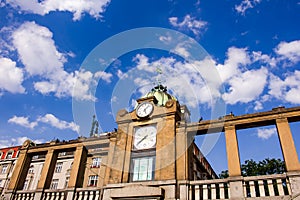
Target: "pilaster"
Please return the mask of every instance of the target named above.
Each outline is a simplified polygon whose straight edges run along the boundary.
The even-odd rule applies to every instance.
[[[87,152],[86,148],[83,146],[78,146],[75,151],[74,155],[74,159],[70,175],[70,179],[68,184],[68,188],[71,188],[82,187],[84,177],[85,167],[86,169]]]
[[[240,158],[239,156],[238,143],[236,134],[236,130],[234,126],[226,126],[225,129],[226,148],[227,154],[229,177],[237,176],[241,176]]]
[[[282,151],[288,173],[290,171],[300,171],[300,166],[298,157],[297,153],[293,139],[289,124],[287,118],[279,118],[281,119],[276,119],[276,125],[278,134],[280,141]]]
[[[39,189],[42,190],[49,188],[51,183],[53,174],[55,167],[58,154],[53,149],[49,149],[46,155],[45,161],[42,169],[41,176],[38,183],[37,187],[38,191]]]

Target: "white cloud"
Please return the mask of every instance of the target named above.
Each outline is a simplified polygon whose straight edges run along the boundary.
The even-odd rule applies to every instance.
[[[29,121],[28,117],[24,117],[22,116],[20,117],[14,116],[7,121],[10,123],[15,124],[28,128],[32,129],[38,125],[38,123],[36,122],[29,122]]]
[[[268,71],[266,68],[262,68],[258,70],[250,70],[243,73],[230,79],[228,82],[229,86],[228,92],[224,93],[223,96],[224,101],[229,104],[235,104],[238,102],[247,103],[254,100],[259,97],[262,93],[267,82],[267,79]]]
[[[25,22],[17,29],[13,32],[12,36],[12,40],[13,44],[17,50],[20,58],[22,62],[25,66],[26,71],[31,75],[39,75],[50,76],[54,74],[58,71],[62,71],[64,62],[66,61],[64,55],[57,50],[53,39],[53,34],[48,28],[38,25],[34,22]]]
[[[11,60],[8,58],[1,58],[0,56],[0,91],[3,90],[13,93],[23,93],[25,92],[25,88],[22,85],[22,83],[24,79],[23,71],[22,69],[17,67],[15,62]]]
[[[251,56],[254,63],[255,62],[261,62],[268,65],[272,67],[275,67],[277,63],[277,61],[275,57],[271,57],[268,55],[264,54],[260,51],[253,51]]]
[[[196,61],[192,63],[181,62],[171,57],[167,58],[162,58],[158,60],[151,62],[150,63],[149,58],[144,55],[139,55],[134,58],[137,64],[137,69],[141,71],[139,74],[146,73],[151,73],[155,80],[156,73],[156,68],[160,66],[163,72],[162,74],[163,82],[167,83],[169,90],[173,92],[176,97],[180,98],[179,101],[182,102],[192,108],[196,108],[199,103],[211,103],[212,99],[220,97],[220,94],[217,87],[220,85],[210,83],[209,79],[205,80],[209,82],[204,82],[203,77],[205,71],[200,69],[210,67],[215,68],[214,63],[210,59],[201,61]],[[151,85],[152,81],[148,79],[144,79],[142,75],[134,80],[135,84],[143,87],[139,88],[140,93],[144,94],[150,90]],[[151,77],[147,75],[144,77]],[[214,87],[210,87],[211,84]]]
[[[269,89],[269,93],[271,96],[276,98],[280,100],[284,100],[291,103],[298,104],[300,103],[300,71],[298,70],[297,70],[292,73],[287,74],[283,80],[277,76],[273,75],[270,76]]]
[[[124,79],[128,78],[128,74],[127,74],[123,72],[119,69],[117,71],[117,75],[119,79]]]
[[[227,51],[227,58],[224,63],[225,64],[219,64],[217,65],[217,69],[219,72],[221,79],[225,82],[227,81],[234,76],[240,73],[241,73],[241,71],[240,67],[244,67],[249,64],[251,63],[251,61],[246,48],[242,48],[230,47]]]
[[[300,60],[300,40],[294,40],[296,41],[288,42],[280,42],[278,46],[275,48],[275,52],[280,56],[279,59],[287,59],[294,63],[299,62]]]
[[[265,140],[269,139],[271,136],[272,138],[272,136],[277,134],[277,132],[276,128],[270,128],[268,129],[258,129],[257,132],[257,136],[262,139]]]
[[[86,13],[97,19],[100,18],[102,13],[103,13],[110,2],[110,0],[75,0],[77,1],[71,0],[43,0],[39,1],[35,0],[25,0],[27,1],[19,0],[7,0],[7,3],[11,5],[16,8],[26,12],[42,15],[45,15],[52,11],[67,11],[73,13],[73,20],[80,20],[83,14]]]
[[[26,140],[30,140],[37,144],[45,143],[45,140],[41,139],[39,139],[33,140],[27,137],[15,137],[17,138],[13,138],[5,139],[1,138],[0,143],[0,148],[15,146],[22,145]]]
[[[94,74],[89,71],[82,70],[78,71],[76,71],[69,73],[62,71],[55,76],[51,76],[48,80],[34,83],[34,88],[41,93],[45,95],[52,93],[58,98],[71,96],[77,100],[81,100],[96,101],[96,97],[93,95],[91,90],[97,86],[97,79],[101,79],[108,83],[111,83],[112,74],[104,72],[97,72]]]
[[[36,121],[34,121],[30,122],[28,117],[24,117],[22,116],[20,117],[14,116],[7,121],[10,123],[11,123],[19,125],[27,128],[34,129],[40,122],[48,124],[54,127],[62,130],[63,129],[70,129],[75,132],[79,132],[80,127],[76,124],[73,122],[67,122],[63,120],[58,119],[57,117],[52,114],[46,114],[46,115],[38,117]]]
[[[33,83],[34,85],[34,89],[44,95],[54,94],[57,98],[67,97],[71,96],[79,100],[88,100],[95,101],[96,97],[92,94],[91,89],[98,85],[96,80],[101,79],[108,83],[111,82],[112,74],[100,71],[94,74],[88,71],[81,70],[68,73],[63,69],[64,64],[67,60],[64,54],[58,51],[54,41],[52,32],[47,28],[39,25],[34,22],[26,22],[12,33],[12,41],[14,46],[18,52],[20,59],[24,65],[26,71],[31,76],[39,76],[39,81]]]
[[[190,56],[190,54],[186,46],[186,44],[180,43],[177,45],[176,46],[174,50],[175,54],[176,52],[177,54],[182,56],[186,58]]]
[[[112,75],[113,74],[109,73],[103,71],[99,71],[95,73],[94,76],[96,78],[102,79],[103,80],[108,83],[112,82],[111,81]]]
[[[59,119],[52,114],[46,114],[45,116],[41,117],[38,118],[37,121],[40,122],[46,123],[51,125],[52,126],[62,130],[65,129],[70,129],[76,132],[79,132],[79,126],[73,122],[67,122]]]
[[[260,3],[261,3],[261,0],[243,0],[240,4],[235,6],[235,10],[239,13],[243,15],[245,15],[246,10],[251,9],[249,8],[254,8],[254,6],[255,6]]]
[[[175,27],[178,27],[180,29],[186,29],[191,31],[196,35],[198,36],[201,32],[203,30],[204,30],[207,24],[207,22],[200,20],[194,19],[196,18],[189,16],[191,15],[186,15],[181,23],[180,21],[179,23],[178,17],[170,17],[169,20],[170,24]]]

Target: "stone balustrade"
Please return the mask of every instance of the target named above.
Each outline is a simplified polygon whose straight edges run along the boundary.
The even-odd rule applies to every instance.
[[[80,200],[99,200],[103,199],[101,197],[101,189],[96,189],[92,188],[94,189],[88,189],[90,190],[84,189],[77,189],[76,193],[75,194],[75,198],[73,199]]]
[[[215,179],[213,180],[205,180],[195,181],[191,181],[189,187],[189,199],[199,200],[218,199],[228,199],[230,198],[230,194],[228,180],[226,179]]]
[[[289,181],[285,174],[281,174],[279,175],[255,176],[256,177],[245,177],[244,180],[243,185],[244,193],[245,197],[269,197],[282,196],[286,196],[291,194],[291,189]]]
[[[130,191],[134,193],[138,191],[132,191],[133,188],[145,188],[144,192],[150,188],[154,189],[155,188],[160,189],[164,191],[159,199],[175,199],[173,198],[168,198],[166,194],[177,193],[178,195],[177,200],[196,200],[237,199],[241,200],[262,199],[279,199],[299,199],[299,187],[300,173],[296,172],[289,175],[289,173],[285,174],[269,175],[260,176],[242,177],[222,179],[187,181],[160,181],[142,182],[138,186],[131,183],[127,183],[112,185],[110,187],[100,188],[78,188],[74,190],[44,190],[41,197],[36,196],[34,191],[17,191],[14,196],[13,200],[32,200],[36,199],[47,200],[74,200],[72,199],[81,200],[107,200],[112,198],[105,198],[103,195],[104,191],[117,187],[118,191]],[[151,196],[150,192],[147,197],[151,199],[156,199],[157,195]],[[175,184],[179,190],[175,193]],[[140,198],[142,194],[147,194],[140,191],[139,198]],[[113,195],[112,191],[110,194]]]

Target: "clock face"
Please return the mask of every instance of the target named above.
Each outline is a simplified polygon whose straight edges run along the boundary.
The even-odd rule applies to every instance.
[[[137,107],[136,112],[137,116],[140,117],[146,117],[148,116],[152,113],[153,109],[153,105],[149,102],[146,102],[142,103]]]
[[[135,129],[134,140],[134,147],[137,149],[147,149],[155,147],[156,141],[156,135],[157,131],[155,126],[154,125],[150,125],[148,126],[138,127]]]

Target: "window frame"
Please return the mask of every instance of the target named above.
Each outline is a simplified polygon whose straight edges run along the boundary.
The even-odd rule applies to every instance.
[[[8,170],[8,164],[3,164],[1,167],[1,173],[0,174],[6,174]]]
[[[12,150],[10,150],[6,152],[5,160],[6,159],[12,159],[13,157],[14,151]],[[11,152],[11,156],[10,154]],[[8,157],[9,156],[11,157]]]
[[[61,173],[62,171],[63,166],[63,162],[57,162],[55,168],[54,172],[57,173]]]
[[[100,157],[96,157],[92,158],[92,161],[91,168],[99,168],[101,165],[102,158]]]
[[[88,178],[88,185],[86,186],[91,187],[96,187],[98,183],[99,177],[98,175],[90,175]],[[92,183],[93,181],[93,185]]]
[[[52,190],[57,190],[58,188],[59,179],[52,179],[49,189]]]
[[[130,182],[138,182],[153,181],[155,178],[155,167],[156,159],[155,150],[154,152],[150,152],[138,154],[136,156],[133,152],[131,159],[130,166]],[[143,161],[143,162],[146,161],[141,159],[147,159],[147,167],[146,176],[147,178],[145,179],[139,177],[142,172],[140,168],[141,168],[140,162]],[[136,168],[135,163],[136,165],[135,161],[136,161],[139,160],[139,168],[137,172],[135,172]],[[149,163],[149,160],[151,159],[152,164],[150,167]],[[136,173],[138,177],[136,180]],[[149,175],[150,175],[150,179],[148,179]],[[151,173],[151,175],[149,174]]]

